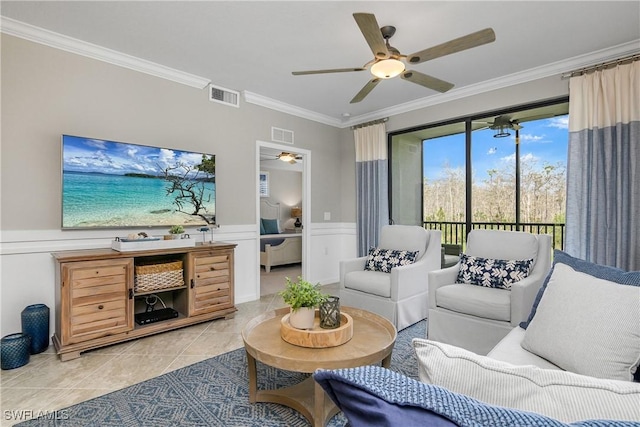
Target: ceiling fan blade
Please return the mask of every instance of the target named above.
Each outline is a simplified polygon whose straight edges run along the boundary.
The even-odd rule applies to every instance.
[[[416,64],[454,53],[475,47],[495,41],[495,34],[492,28],[487,28],[482,30],[460,37],[430,48],[408,55],[408,63]]]
[[[373,89],[373,88],[382,80],[378,78],[374,78],[367,83],[355,96],[350,102],[351,103],[357,103],[363,100]]]
[[[375,57],[381,59],[386,59],[390,57],[390,54],[387,48],[379,26],[375,17],[375,15],[367,13],[354,13],[353,15],[355,20],[372,51]]]
[[[291,73],[294,75],[305,75],[318,74],[331,73],[348,72],[363,71],[367,69],[365,68],[357,67],[359,68],[353,68],[331,69],[319,70],[299,71],[295,71]]]
[[[401,74],[401,78],[428,88],[440,92],[445,92],[449,90],[454,87],[454,84],[447,82],[425,74],[416,71],[408,70]]]

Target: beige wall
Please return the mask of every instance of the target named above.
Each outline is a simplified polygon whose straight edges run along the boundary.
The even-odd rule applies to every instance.
[[[341,222],[341,179],[339,171],[325,172],[333,169],[341,148],[343,130],[242,102],[239,109],[208,101],[206,88],[201,90],[9,36],[2,35],[2,89],[1,230],[48,230],[61,228],[60,137],[62,133],[140,144],[212,153],[216,155],[217,171],[217,215],[219,224],[226,225],[255,223],[255,158],[256,140],[270,141],[271,126],[294,130],[296,137],[296,146],[312,151],[312,198],[315,208],[311,214],[311,221],[323,221],[322,212],[329,210],[333,213],[331,221]]]

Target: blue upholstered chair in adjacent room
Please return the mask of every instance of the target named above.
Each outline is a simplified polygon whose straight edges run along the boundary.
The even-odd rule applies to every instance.
[[[415,262],[390,268],[389,272],[375,271],[380,267],[384,271],[386,261],[375,262],[386,258],[383,254],[377,253],[374,260],[369,256],[340,261],[340,301],[341,305],[364,309],[378,314],[388,319],[400,330],[427,317],[428,311],[428,272],[440,268],[441,258],[441,232],[436,230],[428,231],[419,226],[389,225],[382,228],[377,250],[404,251],[410,256],[415,256]],[[396,253],[391,256],[396,262],[399,258]],[[369,268],[373,265],[373,269],[365,269],[370,259]]]
[[[491,230],[472,230],[468,235],[466,251],[456,265],[429,273],[429,304],[428,339],[461,347],[484,356],[510,331],[521,322],[527,319],[537,293],[550,269],[551,255],[551,236],[518,232]],[[493,262],[497,260],[522,261],[518,262]],[[527,274],[521,273],[526,266]],[[462,266],[463,274],[459,275]]]

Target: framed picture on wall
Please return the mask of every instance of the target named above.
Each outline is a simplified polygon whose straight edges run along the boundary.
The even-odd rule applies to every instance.
[[[259,189],[260,197],[269,197],[269,172],[263,171],[261,171],[259,177]]]

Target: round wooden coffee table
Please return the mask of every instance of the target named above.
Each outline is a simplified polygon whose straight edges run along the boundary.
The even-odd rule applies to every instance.
[[[330,369],[347,368],[380,363],[388,368],[390,364],[392,351],[397,334],[395,327],[386,319],[374,313],[349,307],[341,307],[341,311],[349,314],[353,320],[353,337],[346,343],[335,347],[321,348],[312,348],[296,346],[283,340],[280,335],[281,319],[289,312],[289,308],[284,308],[263,314],[249,321],[243,330],[242,335],[247,355],[249,374],[249,399],[251,403],[260,402],[278,403],[295,409],[308,419],[312,426],[325,426],[327,421],[337,413],[338,409],[320,386],[310,377],[296,385],[280,389],[258,390],[256,360],[273,367],[285,370],[312,374],[317,368]]]

